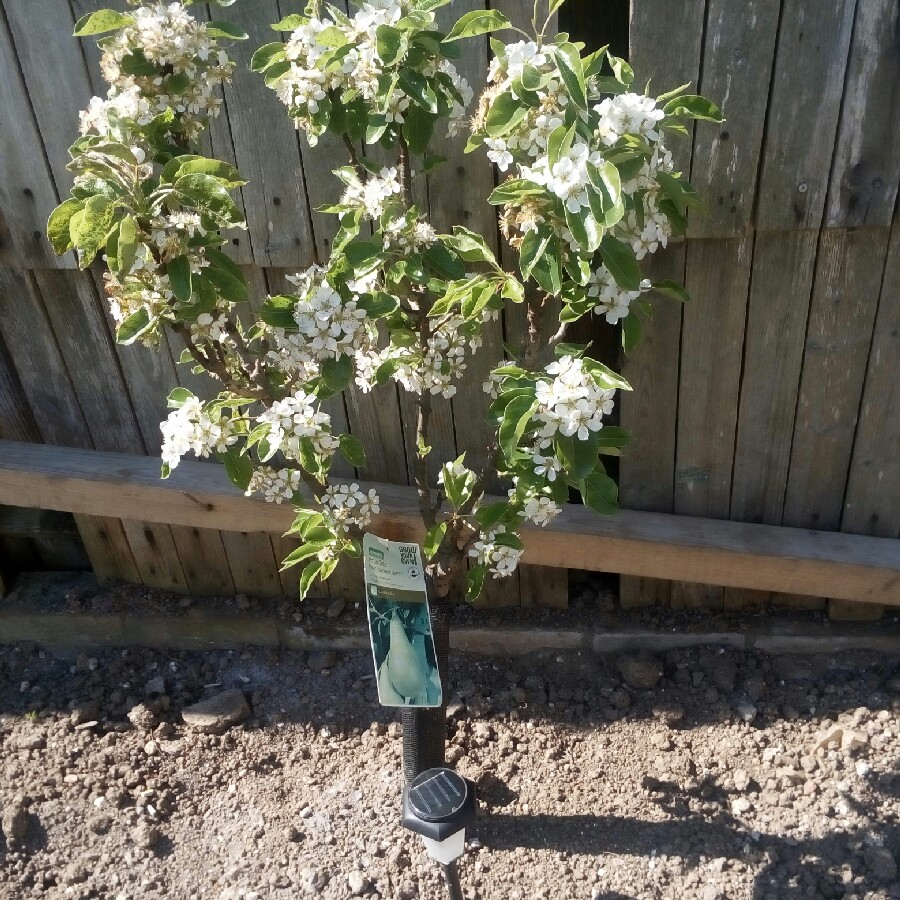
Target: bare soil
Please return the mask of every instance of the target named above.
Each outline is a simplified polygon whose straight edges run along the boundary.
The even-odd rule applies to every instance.
[[[871,653],[777,658],[713,647],[669,652],[661,657],[540,656],[504,661],[454,655],[450,673],[449,760],[478,784],[482,815],[460,864],[466,898],[680,898],[900,898],[900,660]],[[445,896],[439,869],[426,858],[419,839],[400,828],[400,731],[395,712],[378,707],[370,655],[238,650],[205,654],[128,649],[65,660],[23,645],[0,648],[0,897],[138,900],[285,900],[304,897],[435,898]],[[219,735],[199,733],[181,720],[184,706],[234,687],[245,693],[252,715]]]

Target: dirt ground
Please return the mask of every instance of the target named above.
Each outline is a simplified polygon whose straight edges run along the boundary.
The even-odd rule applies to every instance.
[[[506,661],[454,655],[450,671],[449,760],[479,785],[481,816],[460,863],[465,897],[504,900],[539,898],[734,898],[900,898],[900,660],[871,653],[777,658],[709,646],[653,656],[538,655]],[[23,645],[0,648],[0,897],[132,900],[285,900],[304,897],[427,900],[445,896],[439,871],[425,856],[420,839],[400,828],[400,731],[395,712],[378,707],[370,655],[248,650],[202,654],[128,649],[66,659]],[[183,707],[235,687],[244,694],[252,713],[220,734],[204,734],[182,720]]]

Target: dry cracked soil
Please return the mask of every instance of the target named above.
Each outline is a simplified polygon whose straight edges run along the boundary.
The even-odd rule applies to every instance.
[[[649,655],[538,654],[504,661],[454,654],[449,675],[448,760],[477,783],[482,812],[459,865],[465,897],[492,900],[543,898],[677,898],[681,900],[900,897],[900,669],[897,658],[866,652],[805,656],[769,656],[707,646]],[[425,856],[420,839],[400,828],[401,740],[395,712],[378,707],[370,654],[257,650],[201,653],[130,649],[59,658],[28,644],[0,648],[0,897],[132,900],[287,900],[291,898],[426,900],[445,896],[440,871]],[[238,722],[183,716],[184,708],[231,690],[221,707]]]

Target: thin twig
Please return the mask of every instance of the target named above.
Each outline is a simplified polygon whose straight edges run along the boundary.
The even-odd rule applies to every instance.
[[[343,141],[349,153],[352,164],[355,168],[360,181],[365,182],[368,178],[368,172],[361,162],[358,154],[357,149],[347,134],[343,134]]]

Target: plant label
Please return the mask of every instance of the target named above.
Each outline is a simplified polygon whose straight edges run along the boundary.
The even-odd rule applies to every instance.
[[[425,578],[420,549],[417,544],[388,541],[367,533],[362,541],[369,626],[380,704],[391,707],[440,707],[442,700],[442,690],[431,626]]]

